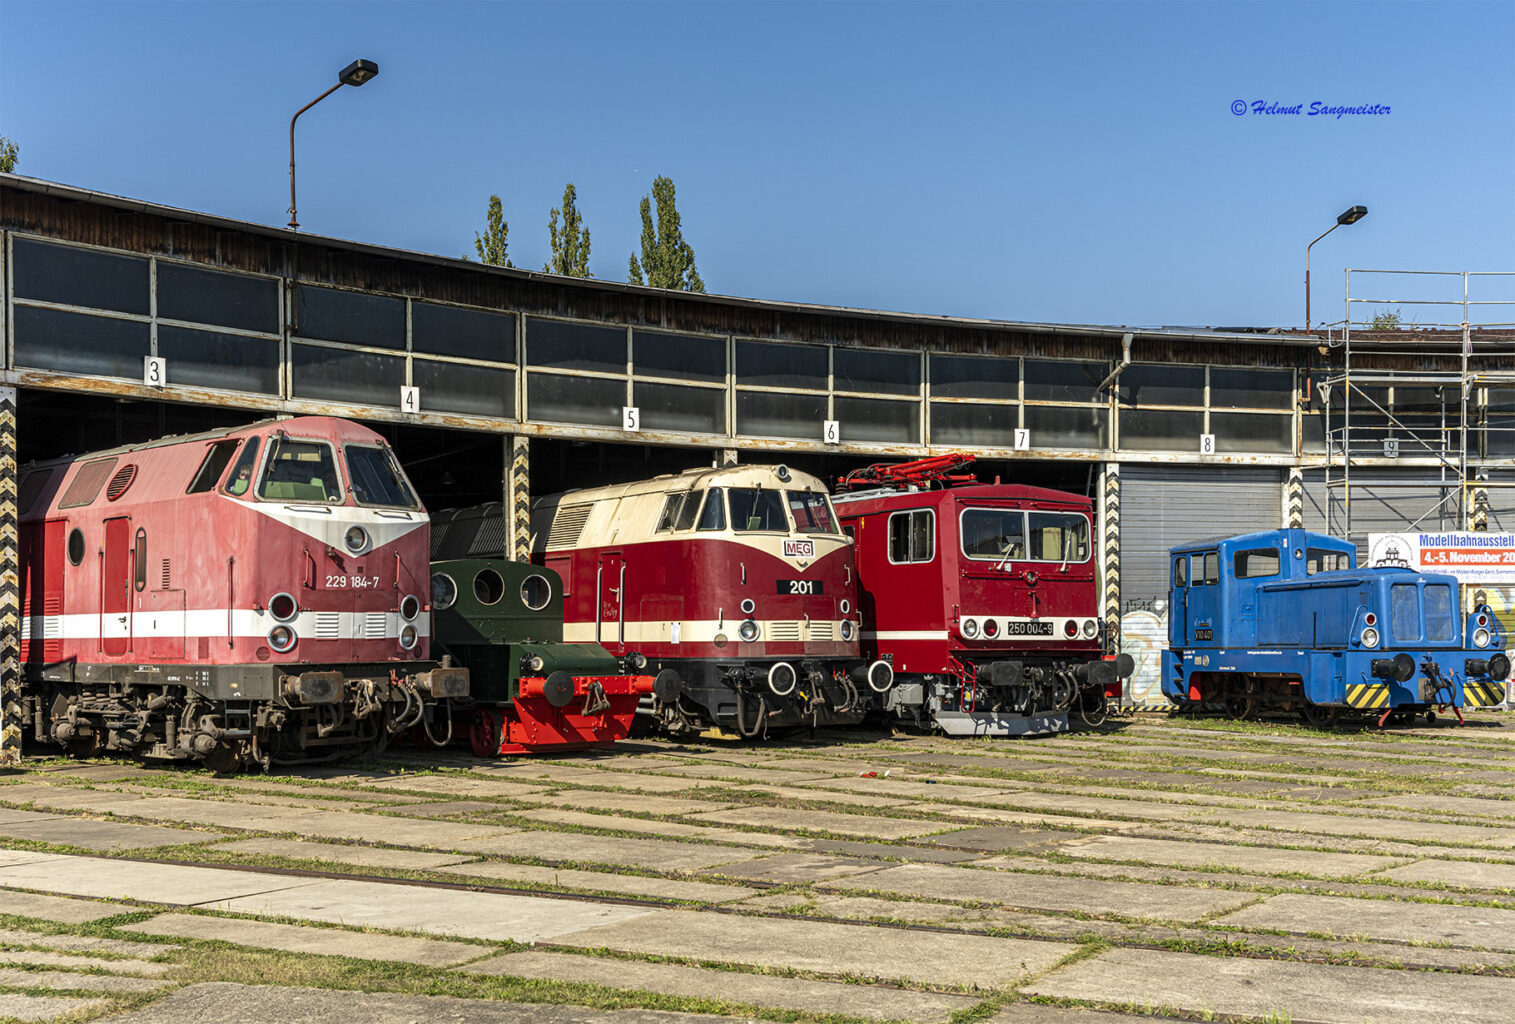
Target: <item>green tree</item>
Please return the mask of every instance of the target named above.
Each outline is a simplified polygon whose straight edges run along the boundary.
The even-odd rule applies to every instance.
[[[594,276],[587,270],[590,251],[590,232],[583,224],[582,218],[576,207],[576,188],[570,181],[565,187],[561,209],[555,208],[551,210],[549,227],[551,256],[543,268],[544,272],[573,277],[586,278]],[[560,232],[558,221],[562,216],[562,227]]]
[[[489,197],[486,219],[486,229],[482,235],[476,232],[475,244],[478,257],[485,264],[508,267],[514,266],[508,256],[508,225],[504,219],[501,199],[496,193]]]
[[[19,149],[17,144],[7,137],[0,136],[0,172],[10,173],[14,171],[18,159]]]
[[[1402,325],[1401,314],[1399,308],[1392,311],[1383,311],[1374,315],[1369,325],[1372,330],[1398,330]]]
[[[641,244],[642,254],[640,262],[635,254],[630,255],[628,277],[629,283],[704,293],[705,286],[696,269],[693,249],[682,237],[680,217],[675,204],[675,185],[669,177],[657,176],[653,184],[651,197],[643,196],[640,205],[642,227]],[[657,209],[656,226],[652,212],[652,202],[655,198]]]

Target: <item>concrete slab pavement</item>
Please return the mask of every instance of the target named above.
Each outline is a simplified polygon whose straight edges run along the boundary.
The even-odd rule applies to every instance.
[[[1292,894],[1281,894],[1216,919],[1213,924],[1252,928],[1274,929],[1295,934],[1312,933],[1383,940],[1444,943],[1465,947],[1480,947],[1502,951],[1515,951],[1515,910],[1447,904],[1417,903],[1412,907],[1384,900]]]
[[[320,927],[312,927],[194,914],[161,914],[140,923],[124,925],[123,930],[158,936],[221,941],[249,947],[381,961],[395,961],[434,967],[451,967],[491,953],[490,947],[449,941]]]

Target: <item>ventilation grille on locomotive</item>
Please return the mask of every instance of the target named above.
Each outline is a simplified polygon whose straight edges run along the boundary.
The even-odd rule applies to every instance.
[[[387,615],[383,612],[371,612],[361,614],[361,638],[369,640],[380,640],[385,638],[387,634]]]
[[[592,509],[592,504],[575,505],[560,507],[555,516],[549,534],[547,545],[550,549],[576,545],[581,536]]]
[[[320,640],[332,640],[341,638],[341,612],[315,612],[314,617],[314,638]]]
[[[768,624],[767,628],[768,640],[776,642],[798,642],[801,637],[801,623],[797,621],[773,621]]]
[[[829,621],[811,621],[808,625],[808,638],[812,641],[832,641],[836,639],[836,623]]]

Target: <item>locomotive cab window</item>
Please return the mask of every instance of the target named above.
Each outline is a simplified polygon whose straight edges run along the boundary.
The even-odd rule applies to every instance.
[[[1089,556],[1089,520],[1078,513],[1051,513],[1033,512],[1028,514],[1029,557],[1034,560],[1064,563],[1086,561]]]
[[[1218,552],[1210,551],[1200,556],[1202,565],[1202,575],[1199,581],[1201,585],[1216,585],[1219,581],[1219,559]]]
[[[365,445],[348,445],[343,448],[353,495],[359,504],[416,510],[419,506],[409,483],[390,450],[382,447]]]
[[[894,513],[889,518],[889,562],[894,563],[931,562],[934,557],[934,512],[928,509]]]
[[[718,531],[726,529],[726,516],[724,490],[717,487],[709,490],[696,528],[701,531]]]
[[[1306,551],[1306,575],[1312,575],[1322,572],[1342,571],[1350,568],[1349,557],[1347,552],[1311,548]]]
[[[1458,639],[1457,626],[1454,617],[1454,606],[1451,587],[1439,584],[1431,584],[1424,587],[1424,600],[1425,640],[1433,642],[1450,642]]]
[[[1235,577],[1241,579],[1277,576],[1280,570],[1280,555],[1278,550],[1273,548],[1265,548],[1234,553],[1233,560]]]
[[[258,497],[264,500],[320,503],[325,504],[342,502],[343,494],[331,446],[325,442],[276,437],[271,440],[268,457],[257,491]]]
[[[961,519],[962,551],[969,559],[999,561],[1026,558],[1024,513],[1016,509],[999,509],[981,508],[965,510]]]
[[[1392,585],[1390,597],[1390,614],[1393,642],[1400,643],[1415,641],[1421,639],[1419,598],[1417,585],[1411,583]]]
[[[682,508],[688,496],[685,492],[667,495],[654,532],[666,532],[674,530]]]
[[[730,512],[733,529],[743,531],[789,532],[789,522],[782,499],[778,492],[759,488],[731,488],[729,492]]]
[[[232,458],[238,445],[237,440],[222,440],[210,445],[202,462],[187,490],[187,494],[203,493],[213,490]]]
[[[694,527],[700,507],[701,492],[692,491],[687,494],[677,517],[674,529],[680,531],[690,530]]]
[[[802,533],[837,533],[832,512],[825,495],[809,492],[787,491],[787,497],[797,530]]]
[[[247,493],[251,485],[253,475],[256,470],[260,448],[260,438],[254,437],[247,440],[223,489],[228,495],[241,497]]]
[[[1176,557],[1173,564],[1173,587],[1184,587],[1188,585],[1188,555]]]

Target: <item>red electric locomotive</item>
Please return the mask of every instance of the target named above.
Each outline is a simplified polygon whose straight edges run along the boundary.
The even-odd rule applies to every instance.
[[[920,727],[935,726],[950,735],[1021,735],[1065,730],[1071,708],[1091,719],[1103,715],[1106,696],[1120,696],[1120,678],[1131,673],[1130,657],[1108,658],[1102,643],[1097,572],[1092,547],[1092,501],[1082,496],[1024,485],[978,484],[972,475],[953,472],[970,463],[972,456],[952,455],[892,466],[876,465],[844,477],[834,507],[855,542],[864,656],[891,659],[897,679],[885,706],[899,718]]]
[[[534,559],[559,572],[565,585],[565,639],[598,643],[629,662],[628,667],[657,673],[654,705],[665,729],[684,734],[712,724],[754,738],[775,727],[856,723],[892,685],[892,670],[886,662],[859,660],[856,581],[850,543],[839,527],[822,481],[782,466],[751,465],[693,470],[634,483],[571,492],[541,500],[533,509]]]
[[[179,437],[27,466],[20,475],[20,544],[23,620],[21,654],[26,706],[37,740],[58,742],[80,756],[111,750],[156,758],[201,760],[216,770],[314,759],[382,746],[393,733],[429,725],[436,700],[467,697],[468,671],[429,663],[429,518],[383,438],[354,422],[309,416]]]

